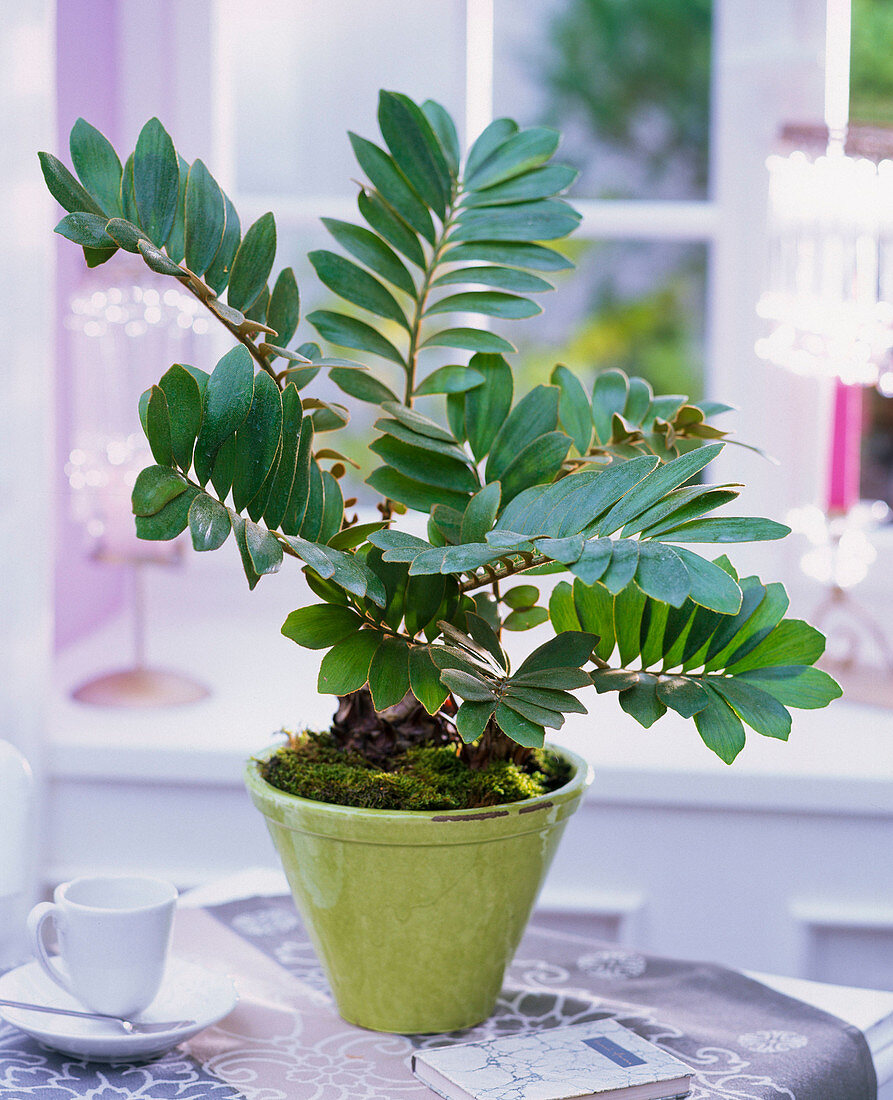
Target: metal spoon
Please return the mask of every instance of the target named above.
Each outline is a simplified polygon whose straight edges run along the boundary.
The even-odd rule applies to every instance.
[[[183,1020],[164,1022],[145,1022],[133,1021],[115,1016],[34,1004],[4,999],[0,999],[0,1006],[16,1008],[33,1011],[92,1019],[109,1020],[120,1024],[126,1033],[135,1035],[142,1034],[152,1034],[177,1030],[195,1025],[196,1021],[192,1020]]]

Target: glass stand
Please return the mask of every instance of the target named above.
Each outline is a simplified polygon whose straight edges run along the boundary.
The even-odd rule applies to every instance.
[[[186,705],[200,701],[210,695],[210,689],[192,678],[177,671],[149,666],[146,657],[146,628],[145,569],[148,563],[144,561],[130,561],[133,583],[132,621],[132,640],[134,659],[132,666],[105,674],[88,681],[72,690],[72,697],[79,702],[93,706],[114,707],[161,707]]]

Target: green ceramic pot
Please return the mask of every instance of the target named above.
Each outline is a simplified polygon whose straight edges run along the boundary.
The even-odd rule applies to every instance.
[[[264,814],[297,905],[328,978],[341,1016],[348,1022],[379,1031],[402,1033],[446,1032],[472,1026],[492,1014],[506,966],[514,954],[569,816],[575,811],[593,775],[585,760],[562,749],[575,768],[573,778],[559,790],[539,797],[482,810],[402,812],[354,808],[311,801],[277,790],[260,777],[256,761],[249,762],[245,781],[255,805]]]

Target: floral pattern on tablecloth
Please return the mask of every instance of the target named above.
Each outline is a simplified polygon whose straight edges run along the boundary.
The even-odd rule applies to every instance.
[[[0,1096],[5,1100],[396,1100],[432,1100],[435,1094],[411,1075],[410,1060],[413,1050],[577,1023],[610,1016],[688,1063],[695,1072],[690,1100],[876,1100],[876,1080],[864,1037],[851,1027],[723,968],[664,959],[531,927],[508,973],[494,1016],[477,1027],[450,1035],[408,1037],[380,1034],[349,1026],[337,1015],[324,976],[290,898],[252,898],[213,907],[209,912],[231,932],[234,959],[254,948],[281,967],[229,1016],[155,1062],[128,1067],[85,1063],[46,1050],[13,1028],[0,1023]]]

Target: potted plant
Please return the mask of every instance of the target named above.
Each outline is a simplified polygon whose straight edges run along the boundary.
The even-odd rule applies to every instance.
[[[71,157],[80,182],[53,155],[40,154],[46,183],[67,212],[57,227],[95,266],[123,247],[194,293],[230,332],[235,345],[211,371],[175,363],[140,400],[140,414],[155,462],[137,478],[132,497],[138,535],[172,540],[188,529],[196,551],[216,550],[233,536],[250,587],[287,564],[300,566],[316,601],[289,613],[281,631],[300,645],[323,651],[318,688],[340,699],[330,732],[296,737],[248,764],[247,788],[264,814],[345,1019],[374,1028],[405,1032],[442,1031],[470,1025],[489,1014],[564,825],[588,782],[586,764],[565,750],[543,751],[544,733],[585,709],[575,690],[617,691],[621,708],[647,727],[670,709],[690,719],[707,746],[730,764],[745,743],[744,727],[785,740],[792,707],[823,707],[841,691],[814,665],[825,641],[809,624],[788,617],[783,586],[739,575],[714,544],[782,538],[789,530],[773,520],[715,516],[741,487],[697,480],[727,435],[712,422],[727,406],[653,393],[646,381],[609,369],[597,375],[592,393],[562,364],[527,393],[516,395],[508,340],[468,317],[511,319],[533,315],[549,274],[571,265],[551,244],[572,232],[580,217],[562,197],[576,173],[552,160],[560,135],[499,118],[461,156],[454,123],[441,106],[382,91],[378,111],[383,144],[349,135],[360,168],[359,223],[323,219],[338,248],[309,254],[317,276],[342,304],[307,317],[323,340],[358,357],[332,358],[311,341],[291,349],[299,320],[299,293],[291,267],[272,277],[277,235],[272,213],[246,228],[203,162],[186,163],[157,119],[148,121],[124,166],[105,137],[81,119],[71,131]],[[350,415],[342,402],[309,394],[322,371],[347,397],[379,408],[369,449],[381,462],[365,480],[381,497],[375,521],[358,523],[341,488],[349,462],[325,437],[342,431]],[[505,633],[548,623],[553,635],[513,668],[504,647]],[[563,573],[546,600],[531,578]],[[424,521],[409,531],[407,512]]]

